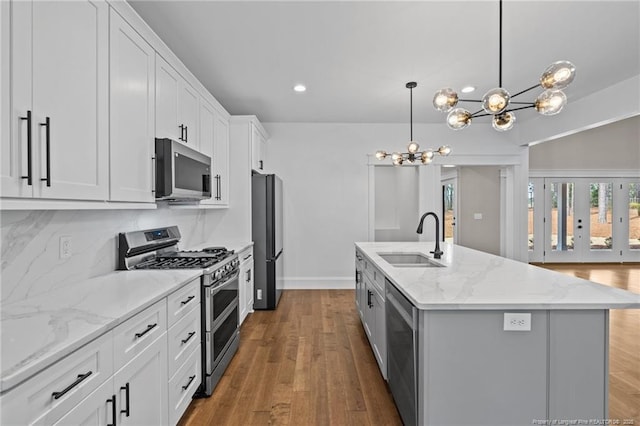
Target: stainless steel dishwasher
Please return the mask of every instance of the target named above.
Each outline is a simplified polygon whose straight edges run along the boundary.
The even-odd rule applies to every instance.
[[[391,391],[404,425],[416,425],[418,409],[417,393],[418,351],[418,312],[408,299],[399,292],[390,281],[385,279],[387,344],[388,381]]]

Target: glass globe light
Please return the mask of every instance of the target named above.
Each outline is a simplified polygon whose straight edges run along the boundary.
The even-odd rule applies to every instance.
[[[492,119],[492,125],[495,130],[500,131],[507,131],[513,128],[516,119],[515,115],[511,112],[505,112],[505,113],[494,115]]]
[[[560,90],[546,90],[537,97],[534,104],[536,109],[540,114],[545,115],[554,115],[559,113],[567,103],[566,95]]]
[[[447,156],[450,154],[451,150],[451,148],[450,147],[445,145],[446,146],[443,146],[439,147],[437,152],[442,156]]]
[[[407,147],[409,153],[414,154],[419,151],[419,145],[418,143],[414,141],[410,141]]]
[[[387,154],[385,151],[381,150],[378,150],[375,155],[378,160],[382,160],[386,158]]]
[[[421,156],[421,160],[423,164],[428,164],[432,162],[433,160],[434,153],[433,152],[429,150],[430,151],[424,151]]]
[[[449,88],[443,88],[435,93],[433,100],[433,105],[435,109],[441,112],[449,112],[452,108],[456,106],[458,102],[458,95],[453,89]]]
[[[566,87],[574,80],[576,70],[574,65],[568,61],[559,61],[552,64],[544,70],[540,78],[540,85],[546,89],[561,89]]]
[[[472,120],[471,113],[463,108],[457,108],[448,113],[447,119],[447,123],[448,127],[454,130],[457,130],[465,128],[469,126]]]
[[[403,161],[403,159],[402,155],[398,155],[398,156],[394,158],[392,155],[392,161],[393,165],[402,165]]]
[[[503,112],[507,107],[509,103],[510,98],[510,94],[506,90],[502,88],[495,88],[490,90],[484,95],[483,100],[483,108],[487,113],[492,114],[499,114]]]

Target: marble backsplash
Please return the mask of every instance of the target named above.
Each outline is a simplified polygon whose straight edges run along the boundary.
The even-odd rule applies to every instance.
[[[117,233],[177,224],[182,234],[180,249],[209,242],[215,242],[217,229],[226,210],[180,209],[160,208],[156,210],[60,210],[0,211],[1,246],[0,303],[8,303],[18,301],[61,286],[114,271],[117,263]],[[71,256],[63,259],[59,258],[61,236],[71,237]]]

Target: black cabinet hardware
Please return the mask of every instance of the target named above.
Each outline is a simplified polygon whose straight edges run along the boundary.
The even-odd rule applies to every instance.
[[[246,277],[245,281],[248,282],[250,281],[251,271],[252,270],[247,270],[246,273]]]
[[[78,375],[76,380],[64,389],[61,391],[52,393],[52,397],[55,399],[58,399],[67,393],[75,387],[92,374],[92,371],[88,371],[87,373]]]
[[[196,376],[194,375],[192,376],[190,376],[189,379],[188,383],[184,386],[182,386],[182,389],[185,390],[188,388],[195,378]]]
[[[216,194],[215,199],[217,200],[221,200],[221,174],[220,176],[219,174],[214,177],[216,180]]]
[[[367,290],[367,304],[370,309],[371,307],[372,309],[373,305],[371,301],[372,292],[369,290]]]
[[[116,426],[117,413],[116,412],[116,395],[113,395],[112,398],[107,399],[106,403],[112,403],[112,413],[113,423],[108,423],[107,426]]]
[[[130,388],[130,384],[127,382],[125,386],[120,387],[120,390],[125,390],[125,401],[126,407],[125,409],[120,411],[120,412],[125,414],[127,418],[128,417],[130,416],[130,391],[129,393]]]
[[[26,117],[18,117],[22,120],[27,120],[27,176],[21,176],[22,179],[27,179],[28,185],[32,185],[32,128],[31,124],[32,118],[32,111],[28,109]]]
[[[186,300],[182,301],[181,300],[181,305],[185,305],[195,298],[195,297],[196,296],[193,295],[189,296]]]
[[[188,342],[196,333],[195,331],[189,333],[187,338],[180,341],[184,344]]]
[[[184,127],[185,131],[185,140],[184,138],[185,143],[188,143],[188,126],[185,125]]]
[[[136,333],[135,336],[135,338],[139,338],[145,335],[159,324],[155,323],[154,324],[148,325],[146,330],[140,333]]]
[[[180,124],[179,127],[181,131],[180,135],[179,140],[185,142],[184,135],[184,130],[186,126],[185,126],[182,124]]]
[[[50,163],[51,165],[50,156],[50,131],[51,127],[50,122],[50,117],[46,117],[45,123],[40,123],[40,126],[45,126],[46,128],[45,138],[46,148],[46,177],[39,180],[46,181],[46,186],[49,187],[51,186],[51,168]]]
[[[263,170],[263,160],[259,160],[259,169],[262,170]]]

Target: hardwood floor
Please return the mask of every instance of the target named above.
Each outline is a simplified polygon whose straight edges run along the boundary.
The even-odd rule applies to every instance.
[[[632,310],[611,310],[610,315],[609,376],[609,419],[620,419],[620,424],[625,424],[624,419],[631,419],[635,422],[626,424],[640,425],[640,309]],[[614,287],[626,289],[640,295],[640,265],[636,264],[538,264],[542,267]]]
[[[314,290],[310,291],[285,291],[276,311],[257,311],[249,316],[242,325],[240,348],[211,397],[194,400],[180,422],[181,425],[371,425],[402,425],[401,421],[385,382],[380,373],[354,305],[354,290]]]
[[[211,398],[194,400],[179,425],[377,425],[402,425],[387,386],[380,374],[354,306],[354,292],[349,290],[284,291],[277,311],[258,311],[248,317],[242,326],[240,348]],[[610,352],[609,419],[633,419],[635,425],[640,425],[640,310],[613,310],[610,316]],[[640,265],[598,264],[544,264],[539,266],[640,293]]]

